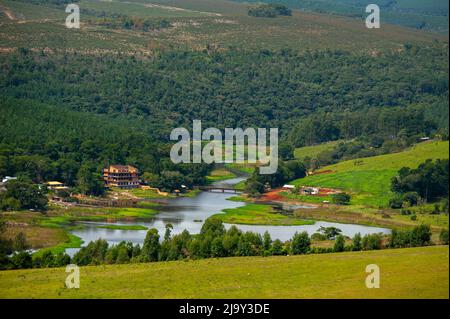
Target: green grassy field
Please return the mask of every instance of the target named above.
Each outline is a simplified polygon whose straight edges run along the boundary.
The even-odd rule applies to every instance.
[[[315,223],[312,221],[300,219],[288,216],[275,212],[271,206],[267,205],[252,204],[248,204],[241,207],[226,209],[221,213],[213,216],[220,219],[225,223],[236,224],[259,225],[310,225]]]
[[[449,145],[448,141],[441,142],[431,141],[429,142],[421,143],[403,152],[341,162],[337,164],[324,167],[317,171],[315,175],[293,181],[292,184],[334,188],[344,190],[352,193],[352,197],[351,204],[372,206],[377,207],[383,207],[387,205],[389,200],[392,196],[390,189],[390,180],[397,173],[400,168],[405,167],[415,168],[427,159],[442,159],[449,158]],[[331,171],[331,173],[317,174],[323,171]]]
[[[207,181],[210,183],[218,181],[221,181],[234,178],[237,176],[235,174],[225,169],[215,169],[209,174],[211,175],[206,176]]]
[[[222,258],[193,261],[167,262],[125,265],[113,265],[80,267],[80,289],[66,289],[64,284],[67,274],[63,268],[0,271],[0,298],[358,298],[449,298],[449,254],[448,246],[428,247],[388,250],[295,256]],[[368,289],[365,285],[365,266],[376,263],[380,268],[380,289]]]
[[[316,158],[318,154],[319,154],[324,151],[332,150],[339,142],[340,141],[332,141],[330,142],[324,143],[316,145],[308,146],[297,148],[294,151],[294,157],[298,159],[304,159],[305,157]]]

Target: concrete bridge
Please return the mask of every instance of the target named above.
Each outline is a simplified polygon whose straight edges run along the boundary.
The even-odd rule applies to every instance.
[[[234,193],[237,194],[242,192],[238,190],[237,190],[232,186],[217,186],[210,185],[206,186],[196,186],[193,188],[198,189],[203,191],[214,192],[230,193]]]

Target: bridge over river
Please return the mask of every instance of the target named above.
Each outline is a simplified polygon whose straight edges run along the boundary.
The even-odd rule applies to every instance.
[[[202,191],[214,192],[231,193],[236,193],[234,194],[242,193],[242,191],[238,190],[236,190],[231,184],[230,186],[224,185],[217,186],[213,185],[210,185],[206,186],[195,186],[194,189],[198,189]]]

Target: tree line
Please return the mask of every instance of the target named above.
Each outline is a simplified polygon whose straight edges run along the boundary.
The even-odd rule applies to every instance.
[[[292,10],[285,6],[285,5],[273,3],[268,3],[270,4],[261,4],[257,6],[251,7],[248,10],[248,16],[259,17],[274,18],[280,15],[283,16],[291,16],[292,14]]]
[[[288,49],[251,51],[236,48],[220,51],[181,51],[157,52],[151,57],[138,58],[121,54],[104,56],[61,53],[34,52],[24,49],[0,55],[0,65],[4,71],[0,75],[0,94],[20,99],[30,99],[72,110],[117,116],[124,115],[129,119],[145,120],[156,138],[168,140],[170,131],[174,127],[190,127],[193,119],[201,119],[207,126],[222,129],[226,127],[278,127],[284,136],[297,147],[341,138],[345,139],[363,135],[397,136],[403,128],[409,136],[420,133],[425,134],[438,128],[449,128],[442,114],[448,114],[448,67],[446,50],[437,45],[429,47],[406,46],[397,52],[385,52],[373,56],[349,52],[328,50],[299,52]]]
[[[45,250],[41,253],[32,255],[25,250],[26,246],[23,238],[16,238],[16,252],[9,257],[4,249],[0,253],[0,269],[55,267],[63,266],[73,262],[79,266],[91,265],[135,263],[180,260],[243,256],[273,256],[339,252],[348,251],[373,250],[388,248],[412,247],[432,245],[430,226],[421,225],[409,230],[398,231],[394,230],[392,234],[384,237],[380,234],[368,234],[362,237],[358,232],[351,240],[351,244],[346,244],[346,237],[337,229],[321,229],[310,237],[307,232],[295,233],[290,240],[283,242],[278,239],[273,240],[267,231],[262,235],[250,231],[244,232],[232,225],[227,231],[222,222],[215,218],[210,218],[205,221],[199,235],[192,235],[186,230],[179,234],[171,235],[172,225],[167,223],[165,232],[162,239],[156,229],[149,229],[142,246],[123,241],[116,245],[110,245],[103,239],[96,240],[83,247],[71,258],[65,253],[54,254],[49,250]],[[334,240],[334,245],[330,247],[311,247],[311,240]],[[440,237],[441,243],[448,244],[448,231],[442,231]]]

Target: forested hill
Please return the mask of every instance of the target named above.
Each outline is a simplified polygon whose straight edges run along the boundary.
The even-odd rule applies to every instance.
[[[111,1],[85,0],[80,2],[81,29],[65,28],[65,0],[0,0],[0,138],[0,175],[28,176],[37,182],[55,179],[73,185],[87,176],[100,181],[98,174],[105,164],[115,162],[135,165],[143,172],[169,175],[181,185],[201,184],[210,167],[174,165],[168,158],[170,130],[180,126],[190,128],[194,119],[203,120],[203,127],[278,127],[281,132],[283,155],[292,156],[292,147],[333,140],[361,138],[360,144],[371,148],[386,144],[377,154],[405,147],[424,136],[448,136],[448,41],[443,35],[384,24],[380,30],[366,29],[363,20],[292,11],[292,15],[269,18],[248,16],[248,4],[222,0],[117,0]]]
[[[159,54],[151,58],[137,58],[133,56],[64,54],[24,50],[0,55],[0,95],[22,99],[31,99],[74,110],[115,116],[120,115],[144,120],[150,125],[157,136],[167,136],[172,128],[180,126],[191,127],[193,118],[203,120],[204,126],[227,127],[279,127],[285,136],[302,119],[320,113],[318,121],[325,120],[328,116],[358,112],[362,114],[371,109],[403,113],[402,108],[412,108],[425,111],[425,119],[435,123],[434,128],[448,126],[447,122],[442,120],[442,112],[446,110],[448,94],[448,67],[446,46],[424,47],[405,45],[401,50],[374,55],[360,54],[335,50],[300,52],[289,50],[267,50],[249,51],[234,49],[223,51],[173,51]],[[342,137],[320,132],[322,141]],[[359,116],[359,124],[363,125],[364,117]],[[405,125],[394,125],[400,130]],[[353,133],[345,133],[349,138]]]

